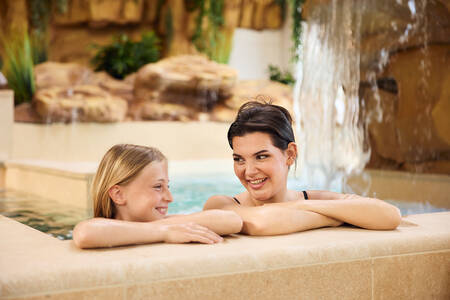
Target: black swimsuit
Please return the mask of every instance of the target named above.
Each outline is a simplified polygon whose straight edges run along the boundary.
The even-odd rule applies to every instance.
[[[308,196],[306,191],[302,191],[303,195],[305,200],[308,200]],[[240,201],[235,197],[232,198],[236,201],[236,203],[239,205],[241,205]]]

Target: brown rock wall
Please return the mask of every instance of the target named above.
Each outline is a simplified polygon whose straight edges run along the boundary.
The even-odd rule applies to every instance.
[[[152,29],[156,31],[161,35],[164,42],[164,56],[170,56],[184,54],[194,54],[198,53],[191,40],[196,27],[197,11],[190,12],[185,8],[186,0],[166,0],[162,1],[154,0],[69,0],[66,12],[60,12],[55,6],[53,11],[49,28],[50,43],[49,56],[51,60],[63,62],[76,62],[88,64],[94,53],[92,44],[110,44],[112,34],[119,32],[124,32],[135,38],[139,38],[142,32]],[[282,10],[275,0],[226,0],[224,4],[223,14],[225,23],[221,31],[224,37],[224,42],[217,51],[222,51],[215,55],[225,61],[229,54],[235,27],[242,27],[260,30],[265,29],[276,29],[282,26]],[[3,29],[7,28],[22,31],[28,27],[28,18],[29,14],[25,0],[10,1],[6,0],[0,0],[0,25]],[[206,15],[202,20],[204,30],[208,27],[208,18]]]
[[[388,79],[396,82],[397,92],[389,92],[380,88],[378,95],[380,100],[379,104],[383,115],[382,122],[377,122],[373,116],[368,128],[374,155],[389,161],[401,168],[410,171],[415,170],[421,172],[446,172],[448,163],[439,163],[438,161],[450,156],[450,69],[443,66],[450,66],[450,46],[440,45],[429,45],[427,49],[421,48],[402,51],[393,55],[385,70],[380,76],[379,80]],[[377,96],[371,88],[362,88],[363,92],[362,98],[367,102],[366,115],[376,116]],[[372,162],[375,167],[378,163]]]

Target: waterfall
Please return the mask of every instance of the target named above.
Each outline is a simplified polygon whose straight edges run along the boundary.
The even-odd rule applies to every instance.
[[[419,48],[425,55],[416,71],[423,75],[423,86],[428,86],[430,69],[428,56],[429,32],[435,33],[434,39],[438,42],[445,39],[429,28],[431,21],[435,29],[445,22],[439,10],[441,3],[424,0],[366,0],[362,1],[348,0],[331,0],[329,1],[312,1],[307,14],[307,23],[303,25],[302,45],[299,50],[300,61],[297,65],[296,75],[297,81],[294,91],[294,108],[299,149],[299,161],[302,180],[312,189],[327,189],[341,191],[346,189],[345,182],[350,175],[360,174],[369,160],[371,151],[367,136],[371,122],[383,122],[382,100],[378,89],[390,92],[393,97],[398,97],[396,78],[384,77],[383,72],[389,64],[391,55],[407,49]],[[431,130],[423,128],[423,114],[427,114],[429,109],[415,116],[415,124],[416,140],[431,139]],[[373,96],[368,103],[363,92],[369,90]],[[402,145],[402,132],[396,132],[398,145]],[[436,20],[430,19],[433,11],[437,15]],[[422,148],[417,148],[419,155]]]
[[[362,125],[359,121],[359,102],[358,93],[360,77],[360,32],[362,1],[353,1],[349,0],[341,1],[334,0],[329,5],[317,8],[310,12],[308,23],[305,25],[302,44],[304,45],[300,55],[302,61],[297,70],[297,84],[295,88],[295,106],[297,125],[297,135],[299,147],[299,160],[302,172],[302,179],[306,181],[309,188],[340,190],[343,177],[350,174],[361,171],[368,160],[370,152],[363,145],[363,130]]]

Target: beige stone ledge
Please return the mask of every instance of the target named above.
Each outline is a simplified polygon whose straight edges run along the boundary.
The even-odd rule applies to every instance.
[[[0,161],[2,161],[11,158],[12,147],[13,141],[13,129],[14,119],[13,115],[14,107],[14,94],[12,90],[0,90],[0,153]]]
[[[0,160],[0,191],[5,190],[6,188],[6,168],[4,162],[1,162]]]
[[[66,164],[63,165],[67,168],[58,168],[56,164],[46,165],[40,164],[35,161],[29,162],[21,162],[9,161],[4,163],[6,167],[4,183],[6,190],[26,193],[44,199],[52,200],[63,204],[81,208],[87,211],[92,205],[90,200],[89,191],[90,186],[93,176],[93,171],[87,172],[80,171],[81,165],[79,164],[72,169]]]
[[[439,174],[429,174],[411,173],[402,171],[374,170],[364,170],[364,173],[353,177],[348,180],[349,186],[367,186],[366,192],[368,196],[384,199],[400,200],[410,202],[429,203],[437,207],[450,208],[450,199],[448,193],[450,190],[450,176]]]
[[[231,159],[231,150],[227,141],[226,136],[229,124],[214,122],[175,122],[154,121],[150,122],[125,122],[114,124],[84,123],[43,125],[37,124],[13,123],[13,142],[10,159],[28,159],[48,161],[76,162],[80,161],[87,162],[99,162],[106,151],[115,144],[122,143],[131,143],[156,147],[160,149],[170,160],[205,159]]]
[[[78,250],[71,241],[60,241],[5,217],[0,217],[0,296],[6,299],[73,299],[95,297],[104,297],[110,299],[134,299],[138,298],[167,299],[221,299],[225,297],[232,299],[338,298],[343,299],[406,299],[421,298],[448,299],[449,294],[450,246],[450,212],[408,216],[399,228],[393,231],[372,231],[349,227],[327,228],[288,235],[271,237],[251,237],[240,235],[229,237],[221,244],[211,245],[189,244],[182,245],[156,244],[97,250]]]

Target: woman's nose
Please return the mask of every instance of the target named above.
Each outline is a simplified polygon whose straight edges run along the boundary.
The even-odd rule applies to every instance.
[[[258,171],[255,165],[256,164],[249,162],[251,163],[247,163],[245,169],[245,174],[249,176],[251,176],[257,174]]]

